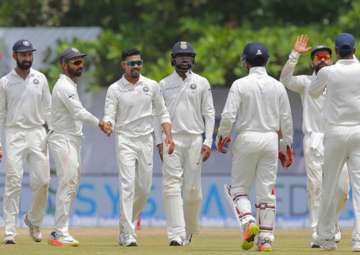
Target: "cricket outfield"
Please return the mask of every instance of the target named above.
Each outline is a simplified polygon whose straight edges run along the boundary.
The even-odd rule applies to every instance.
[[[145,255],[204,255],[236,255],[256,252],[255,249],[248,251],[241,251],[241,245],[240,232],[236,229],[202,229],[200,234],[194,237],[190,246],[180,247],[169,247],[166,236],[165,229],[153,228],[144,228],[138,232],[138,247],[124,247],[118,246],[117,241],[118,232],[116,227],[112,228],[74,228],[70,230],[73,236],[80,241],[80,247],[55,247],[47,245],[47,237],[51,230],[46,228],[43,232],[45,239],[40,243],[34,243],[28,235],[27,229],[19,229],[17,239],[17,245],[0,245],[0,255],[65,255],[69,254],[84,255],[130,255],[134,254]],[[342,232],[343,238],[335,252],[329,252],[318,249],[309,249],[310,231],[297,229],[287,230],[281,230],[276,230],[276,237],[271,254],[292,255],[335,254],[353,254],[351,251],[351,230],[347,229]]]

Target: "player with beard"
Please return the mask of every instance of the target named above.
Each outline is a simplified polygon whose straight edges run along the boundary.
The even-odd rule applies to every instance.
[[[304,157],[307,180],[308,205],[310,213],[310,221],[313,233],[310,245],[313,248],[320,248],[319,244],[317,240],[316,228],[318,220],[322,177],[322,169],[324,154],[323,140],[324,134],[324,127],[323,110],[326,94],[326,89],[318,98],[313,98],[309,93],[309,87],[311,83],[315,78],[320,69],[324,67],[332,64],[331,54],[332,50],[328,47],[321,45],[314,47],[311,51],[311,64],[313,71],[313,75],[304,75],[294,76],[293,74],[300,55],[310,51],[308,47],[308,37],[305,35],[298,36],[288,60],[283,69],[279,80],[290,90],[298,93],[301,97],[303,105],[303,120],[302,129],[304,134],[303,143]],[[345,166],[339,178],[337,193],[337,211],[338,216],[344,208],[348,199],[349,181],[348,172]],[[337,232],[335,236],[337,242],[341,241],[341,232],[337,224]]]
[[[201,182],[201,176],[202,162],[207,160],[210,157],[215,119],[215,113],[210,85],[207,79],[193,72],[192,67],[195,62],[195,53],[190,43],[183,41],[179,41],[172,47],[172,64],[175,68],[174,72],[160,81],[161,90],[172,121],[172,131],[173,137],[176,147],[174,153],[170,156],[166,153],[166,149],[161,142],[161,135],[157,131],[156,138],[160,156],[163,160],[163,182],[164,204],[167,221],[167,231],[170,246],[179,246],[191,243],[192,235],[198,232],[198,223],[199,211],[202,199]]]
[[[47,202],[48,188],[50,175],[48,155],[42,151],[42,143],[46,136],[45,124],[49,125],[51,98],[46,77],[38,71],[31,68],[33,60],[33,53],[35,50],[29,40],[19,40],[13,46],[13,58],[16,62],[16,67],[12,71],[0,79],[0,134],[4,129],[5,139],[4,148],[6,152],[5,163],[5,182],[3,204],[3,214],[5,225],[5,233],[4,244],[15,244],[16,228],[16,221],[19,211],[19,206],[24,163],[28,165],[29,169],[31,189],[33,193],[31,205],[30,209],[25,216],[25,224],[30,228],[30,234],[34,241],[39,242],[43,239],[40,230]],[[3,156],[3,150],[0,142],[0,161]]]
[[[59,59],[63,72],[55,84],[52,95],[51,119],[52,127],[48,135],[48,142],[50,150],[54,159],[58,181],[56,196],[55,229],[50,235],[48,243],[55,246],[79,246],[79,242],[70,235],[69,230],[69,217],[71,205],[75,198],[80,179],[80,171],[82,135],[83,122],[95,127],[98,127],[109,136],[112,128],[87,111],[80,102],[77,87],[78,78],[81,76],[84,68],[84,58],[86,54],[80,53],[78,49],[74,48],[68,48],[63,51]]]
[[[153,163],[153,114],[159,118],[159,123],[164,131],[166,148],[169,154],[173,153],[174,145],[171,135],[171,123],[170,118],[159,89],[157,82],[147,78],[140,74],[143,66],[143,62],[140,50],[134,49],[125,49],[122,54],[122,61],[121,65],[124,72],[123,77],[110,86],[107,92],[105,103],[105,114],[104,119],[109,125],[114,126],[115,139],[116,143],[116,152],[120,183],[119,190],[121,195],[120,204],[120,226],[119,245],[128,247],[137,245],[134,221],[136,220],[144,206],[151,191]]]

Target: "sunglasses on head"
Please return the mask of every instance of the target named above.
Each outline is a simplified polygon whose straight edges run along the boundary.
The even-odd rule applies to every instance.
[[[80,59],[73,59],[75,60],[70,60],[67,62],[73,65],[77,65],[76,66],[80,65],[84,63],[84,60]]]
[[[317,62],[320,61],[326,61],[331,59],[331,55],[329,53],[325,52],[321,53],[318,53],[314,55],[313,60]]]
[[[131,60],[133,61],[128,61],[126,62],[128,66],[135,67],[133,66],[139,65],[137,66],[142,66],[143,64],[143,60]]]

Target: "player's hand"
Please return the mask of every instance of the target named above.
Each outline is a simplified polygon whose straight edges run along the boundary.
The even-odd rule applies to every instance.
[[[278,157],[280,161],[283,168],[287,168],[291,166],[293,162],[293,151],[291,147],[290,146],[286,146],[286,150],[280,150],[278,154]]]
[[[166,147],[167,145],[167,151],[170,156],[174,151],[175,147],[175,144],[172,138],[173,137],[166,137],[164,142],[165,142]]]
[[[306,34],[302,34],[298,36],[297,35],[296,41],[294,45],[293,50],[301,54],[308,52],[311,48],[312,47],[307,47],[309,39],[308,38]]]
[[[163,161],[163,144],[162,143],[157,145],[159,154],[161,161]]]
[[[1,146],[0,147],[0,163],[3,157],[3,150]]]
[[[227,136],[223,138],[222,136],[218,136],[217,139],[216,145],[217,149],[217,151],[225,154],[226,152],[227,154],[227,148],[226,150],[225,145],[231,143],[231,138],[228,136]]]
[[[202,145],[201,152],[203,162],[205,162],[209,157],[211,153],[211,148],[207,145]]]
[[[112,132],[112,126],[111,122],[107,121],[109,122],[100,121],[99,124],[99,128],[108,136],[110,136]]]

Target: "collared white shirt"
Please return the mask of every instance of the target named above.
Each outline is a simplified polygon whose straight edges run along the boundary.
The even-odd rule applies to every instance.
[[[358,61],[353,59],[339,59],[334,65],[322,68],[318,73],[317,77],[312,83],[309,90],[310,94],[311,95],[316,97],[321,95],[326,86],[327,91],[324,109],[324,116],[326,121],[326,125],[334,125],[347,126],[360,125],[360,65]]]
[[[137,137],[146,135],[153,132],[153,120],[154,116],[158,116],[160,120],[160,123],[171,123],[168,112],[165,106],[164,101],[161,95],[159,86],[157,82],[140,75],[139,80],[134,84],[130,83],[124,76],[109,87],[106,96],[104,113],[105,111],[104,121],[110,121],[115,128],[113,129],[117,134],[129,137]]]
[[[175,70],[174,72],[160,81],[161,91],[165,101],[166,106],[170,114],[172,123],[172,133],[175,134],[185,133],[194,134],[201,134],[205,133],[205,139],[204,144],[211,147],[215,121],[215,112],[210,85],[207,79],[191,71],[187,71],[184,81]]]
[[[283,68],[280,77],[280,81],[290,90],[299,94],[300,94],[303,106],[303,118],[302,129],[304,133],[310,133],[314,132],[321,133],[324,131],[324,120],[322,112],[325,100],[325,94],[323,93],[317,98],[312,97],[309,93],[309,88],[312,82],[316,77],[315,73],[312,75],[302,75],[294,76],[294,71],[299,58],[300,54],[295,51],[292,51],[287,62]]]
[[[93,115],[84,108],[80,101],[77,90],[77,84],[69,77],[64,74],[60,74],[60,76],[56,83],[52,92],[52,98],[51,117],[52,127],[55,132],[68,135],[82,136],[83,121],[93,126],[98,126],[99,122],[98,118]]]
[[[268,132],[276,132],[281,129],[283,136],[283,141],[288,145],[292,144],[292,139],[293,131],[291,110],[287,94],[283,85],[278,81],[267,74],[265,67],[254,67],[249,70],[249,75],[235,81],[232,85],[225,104],[218,132],[218,136],[230,136],[233,126],[238,134],[245,131]]]
[[[29,73],[25,80],[17,74],[15,70],[13,70],[0,79],[0,132],[2,132],[3,128],[22,128],[26,129],[40,127],[46,123],[50,125],[49,121],[50,117],[51,97],[47,80],[44,74],[31,68]]]

